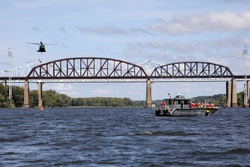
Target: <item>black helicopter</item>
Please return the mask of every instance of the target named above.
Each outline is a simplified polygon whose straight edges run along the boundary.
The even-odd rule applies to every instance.
[[[29,44],[39,45],[39,50],[36,51],[38,52],[42,52],[40,53],[46,52],[45,47],[46,44],[43,44],[40,40],[40,43],[30,43],[26,42]]]

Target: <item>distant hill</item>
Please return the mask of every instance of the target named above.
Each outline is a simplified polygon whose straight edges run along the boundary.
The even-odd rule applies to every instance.
[[[204,101],[209,99],[210,101],[213,100],[217,101],[221,99],[222,97],[226,97],[226,95],[224,94],[216,94],[218,95],[208,96],[201,96],[190,98],[192,99],[196,102],[200,101]]]

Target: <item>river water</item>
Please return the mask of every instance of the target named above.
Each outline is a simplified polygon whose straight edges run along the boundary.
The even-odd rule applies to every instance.
[[[154,113],[151,109],[135,108],[54,108],[51,109],[47,108],[41,112],[37,109],[0,109],[0,166],[6,167],[23,166],[88,166],[92,167],[101,166],[196,166],[250,166],[250,109],[242,108],[222,109],[213,116],[191,117],[155,117]]]

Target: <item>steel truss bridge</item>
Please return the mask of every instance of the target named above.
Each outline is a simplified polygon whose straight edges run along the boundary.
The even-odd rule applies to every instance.
[[[236,80],[245,80],[250,76],[238,75],[239,76],[234,75],[228,67],[222,65],[209,62],[179,62],[162,65],[160,65],[154,69],[151,73],[147,74],[142,66],[116,59],[95,57],[79,57],[75,58],[68,58],[46,62],[40,62],[33,67],[30,65],[25,67],[31,69],[26,73],[19,73],[20,67],[16,73],[14,69],[0,71],[0,80],[11,87],[11,83],[24,83],[24,107],[30,107],[29,84],[31,82],[38,83],[38,107],[43,107],[42,92],[42,84],[49,82],[55,83],[58,82],[70,82],[74,83],[79,82],[83,83],[88,82],[94,83],[95,82],[146,82],[146,107],[152,107],[152,93],[151,86],[152,82],[188,82],[186,81],[195,82],[226,82],[227,98],[227,107],[236,107],[237,103]],[[248,99],[248,93],[245,91],[244,98]],[[248,91],[248,82],[245,85]],[[245,99],[244,106],[246,101]]]
[[[239,75],[235,76],[228,67],[222,65],[209,62],[177,62],[164,65],[160,65],[153,70],[151,74],[147,74],[142,66],[116,59],[95,57],[77,57],[75,58],[68,58],[46,62],[41,61],[33,67],[29,66],[30,70],[26,70],[26,75],[23,71],[21,75],[13,69],[11,73],[7,70],[0,72],[0,79],[3,82],[9,82],[10,78],[12,82],[24,82],[24,80],[28,80],[30,82],[63,82],[111,82],[144,82],[150,78],[154,82],[189,82],[206,82],[210,81],[219,82],[224,82],[234,78],[238,80],[243,80],[245,75]],[[22,68],[18,68],[19,72]]]

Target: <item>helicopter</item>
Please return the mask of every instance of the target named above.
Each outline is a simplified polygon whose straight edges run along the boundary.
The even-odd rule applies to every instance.
[[[39,45],[39,50],[38,48],[37,52],[42,52],[40,53],[46,52],[45,47],[46,44],[43,44],[40,40],[40,43],[32,43],[26,42],[29,44]]]

